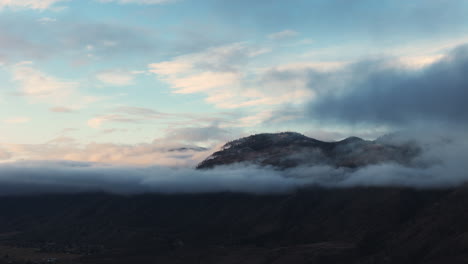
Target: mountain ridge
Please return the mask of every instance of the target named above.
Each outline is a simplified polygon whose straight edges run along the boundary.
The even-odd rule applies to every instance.
[[[231,165],[239,163],[248,163],[263,166],[271,166],[278,169],[285,169],[300,166],[305,166],[324,165],[338,167],[354,168],[386,162],[394,162],[407,165],[420,153],[420,149],[418,145],[406,142],[399,144],[382,139],[372,140],[365,140],[358,137],[351,137],[338,141],[327,142],[308,137],[302,134],[295,132],[281,132],[279,133],[267,133],[257,134],[237,139],[226,143],[220,150],[215,152],[197,165],[196,169],[208,169],[224,165]]]

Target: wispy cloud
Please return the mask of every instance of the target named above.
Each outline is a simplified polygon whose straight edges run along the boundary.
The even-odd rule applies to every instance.
[[[12,154],[2,149],[0,149],[0,161],[4,161],[10,159],[12,156]]]
[[[57,19],[48,17],[43,17],[37,20],[37,21],[43,24],[52,23],[57,21]]]
[[[70,96],[74,89],[78,87],[78,83],[57,78],[34,68],[32,63],[20,63],[14,67],[12,73],[12,77],[14,81],[19,83],[20,91],[23,95],[39,99],[55,101],[58,103],[63,100],[64,97]]]
[[[228,72],[201,72],[201,73],[173,79],[170,81],[172,85],[176,90],[175,93],[180,93],[185,94],[201,92],[209,92],[209,90],[224,87],[235,85],[239,82],[240,76],[238,73]]]
[[[98,2],[105,3],[110,3],[129,4],[137,4],[146,5],[159,4],[163,4],[173,2],[177,0],[97,0]]]
[[[286,103],[298,103],[311,95],[302,79],[283,79],[281,84],[278,77],[274,80],[266,75],[273,67],[266,69],[261,69],[251,66],[256,58],[271,51],[270,49],[263,47],[254,47],[244,43],[235,43],[228,45],[210,48],[202,52],[175,57],[173,60],[150,64],[149,71],[156,74],[162,80],[171,85],[175,93],[199,93],[206,94],[206,102],[213,104],[221,108],[236,108],[275,105]]]
[[[135,77],[135,75],[128,71],[118,70],[109,70],[111,71],[106,71],[100,72],[96,74],[96,78],[102,83],[114,86],[127,86],[133,84],[133,81]]]
[[[285,30],[278,32],[268,35],[268,38],[275,40],[281,40],[295,37],[299,35],[299,32],[291,30]]]
[[[31,121],[32,120],[28,117],[11,117],[13,118],[9,118],[5,120],[4,119],[4,123],[13,124],[18,124],[27,123]]]
[[[0,0],[0,11],[4,8],[26,8],[39,10],[43,10],[52,8],[56,3],[69,1],[67,0]]]
[[[0,150],[8,154],[8,159],[17,160],[62,160],[88,162],[94,162],[110,164],[147,166],[156,165],[186,167],[193,167],[199,162],[210,154],[214,150],[201,148],[193,144],[183,143],[179,139],[175,140],[168,138],[153,141],[149,143],[129,144],[103,143],[92,143],[82,144],[75,139],[67,136],[61,136],[42,144],[0,144]],[[110,133],[114,131],[107,130],[103,132]]]
[[[142,121],[142,119],[140,118],[134,118],[116,114],[107,114],[109,115],[104,115],[95,117],[87,121],[88,126],[92,127],[93,128],[97,128],[101,126],[102,124],[110,122],[119,123],[138,123]]]
[[[124,106],[109,109],[109,113],[97,116],[87,121],[88,126],[93,128],[97,128],[101,127],[104,123],[146,123],[150,121],[165,120],[169,119],[176,120],[180,118],[188,118],[188,116],[181,114],[173,114],[156,111],[152,109],[140,107]]]
[[[148,108],[129,106],[122,106],[109,109],[104,114],[98,115],[93,118],[88,120],[88,126],[95,128],[100,128],[107,124],[123,123],[132,124],[162,124],[168,128],[166,132],[171,133],[178,131],[176,134],[180,135],[180,131],[179,128],[193,128],[193,131],[188,130],[185,132],[190,133],[196,131],[197,128],[208,127],[214,128],[223,127],[223,128],[235,126],[236,122],[231,119],[241,116],[241,113],[221,112],[208,114],[184,113],[163,112]],[[214,133],[221,130],[215,130]]]
[[[49,108],[49,111],[57,113],[70,113],[74,112],[74,109],[67,107],[62,106],[59,106],[55,107]]]
[[[15,64],[11,69],[12,81],[17,84],[18,90],[17,94],[26,98],[33,102],[42,103],[52,105],[67,105],[68,111],[72,108],[77,109],[85,106],[99,100],[97,97],[82,94],[79,90],[80,82],[61,78],[51,75],[40,70],[35,67],[34,63],[28,61]],[[64,110],[64,108],[51,108],[56,112],[59,110]]]

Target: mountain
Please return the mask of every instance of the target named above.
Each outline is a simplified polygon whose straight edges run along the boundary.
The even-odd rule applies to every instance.
[[[290,192],[254,194],[228,192],[192,194],[188,193],[121,195],[104,193],[53,194],[9,196],[0,194],[0,264],[13,263],[123,264],[132,263],[198,263],[213,264],[217,263],[308,264],[328,264],[335,263],[368,264],[382,263],[417,264],[468,263],[468,185],[419,189],[407,187],[334,187],[305,186]],[[253,135],[230,142],[199,165],[199,170],[243,162],[283,169],[299,166],[326,165],[351,169],[381,162],[395,162],[410,166],[422,150],[417,144],[387,136],[373,141],[352,137],[336,142],[324,142],[291,132]]]
[[[267,133],[254,135],[242,138],[226,143],[221,150],[214,153],[199,164],[196,169],[206,169],[222,165],[228,165],[238,163],[250,163],[263,166],[271,166],[281,169],[299,166],[324,165],[353,168],[385,162],[394,162],[409,165],[413,159],[420,153],[420,148],[415,144],[410,142],[398,143],[383,138],[373,141],[364,140],[357,137],[350,137],[340,141],[334,142],[326,142],[307,137],[301,134],[293,132],[284,132],[280,133]]]

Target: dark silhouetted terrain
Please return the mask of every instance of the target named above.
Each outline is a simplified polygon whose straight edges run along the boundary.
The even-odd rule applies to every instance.
[[[157,195],[117,196],[104,194],[48,195],[29,197],[0,197],[1,252],[4,256],[15,247],[36,249],[30,255],[55,256],[63,263],[328,263],[464,263],[468,260],[468,188],[461,187],[456,189],[432,190],[420,190],[396,188],[306,189],[289,194],[277,195],[252,195],[227,193],[188,195]],[[75,256],[70,261],[62,256]],[[10,257],[0,261],[5,264]]]

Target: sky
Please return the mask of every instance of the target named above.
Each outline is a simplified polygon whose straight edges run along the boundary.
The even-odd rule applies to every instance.
[[[445,127],[461,131],[467,127],[468,69],[468,0],[380,0],[290,0],[0,0],[0,162],[28,160],[60,160],[135,165],[193,166],[227,141],[255,133],[287,131],[294,131],[323,140],[338,140],[351,135],[371,139],[411,126],[428,127]]]

